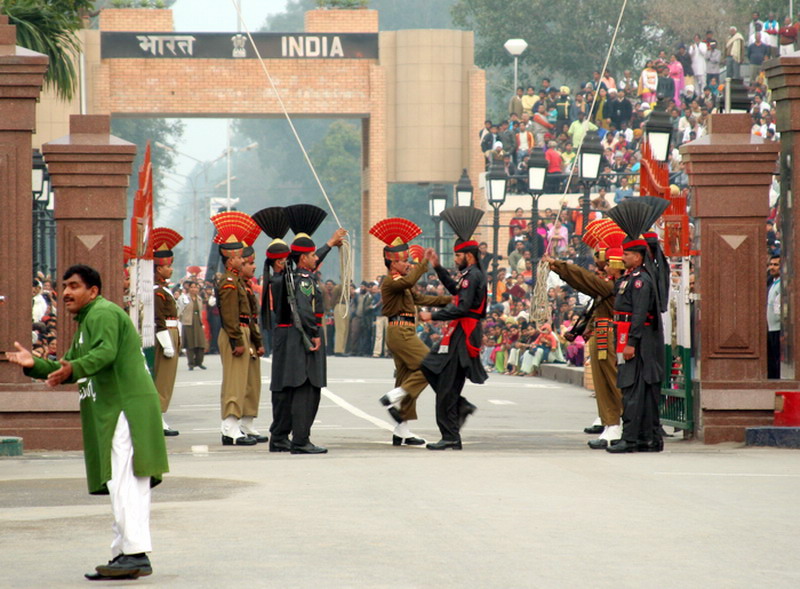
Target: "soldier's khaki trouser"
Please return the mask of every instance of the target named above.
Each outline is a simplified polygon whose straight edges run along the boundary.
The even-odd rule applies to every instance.
[[[168,328],[174,351],[174,356],[171,358],[166,358],[163,352],[163,348],[160,343],[156,340],[154,367],[155,376],[154,380],[159,396],[161,407],[161,412],[166,413],[169,407],[173,393],[179,358],[180,344],[180,340],[178,328]]]
[[[591,368],[595,391],[598,414],[604,426],[619,425],[623,409],[621,392],[616,385],[617,375],[616,357],[614,347],[614,341],[611,337],[605,359],[599,359],[595,337],[590,337],[586,345],[588,346],[591,360]]]
[[[223,420],[230,415],[240,419],[244,414],[245,397],[248,381],[248,375],[251,359],[248,349],[250,345],[250,333],[248,327],[242,326],[243,339],[245,343],[245,352],[240,356],[234,356],[229,337],[223,328],[219,331],[218,344],[222,366],[221,403],[221,416]]]

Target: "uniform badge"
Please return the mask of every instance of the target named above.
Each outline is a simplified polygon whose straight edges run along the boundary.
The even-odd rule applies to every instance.
[[[468,278],[467,280],[466,278],[462,280],[461,285],[462,288],[468,288],[469,284]]]
[[[306,296],[310,296],[313,292],[313,286],[311,282],[307,280],[301,280],[300,285],[300,289]]]
[[[229,276],[226,279],[229,281],[233,281],[233,278]]]
[[[637,279],[634,283],[634,287],[638,289],[639,289],[642,287],[643,283],[641,279]]]

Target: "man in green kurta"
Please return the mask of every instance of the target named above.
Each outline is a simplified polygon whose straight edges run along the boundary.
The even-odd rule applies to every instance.
[[[114,578],[134,578],[151,574],[152,569],[146,553],[152,550],[149,527],[150,488],[161,482],[162,474],[168,472],[166,448],[162,429],[159,397],[146,367],[139,337],[129,317],[120,307],[101,296],[102,285],[99,273],[89,266],[76,265],[69,268],[63,275],[63,302],[67,310],[75,316],[78,326],[71,345],[64,358],[58,362],[35,357],[15,341],[17,351],[7,353],[8,360],[23,367],[26,375],[45,380],[51,386],[67,383],[78,383],[88,489],[91,494],[110,494],[114,520],[113,528],[115,536],[111,546],[113,559],[86,577],[95,580]]]

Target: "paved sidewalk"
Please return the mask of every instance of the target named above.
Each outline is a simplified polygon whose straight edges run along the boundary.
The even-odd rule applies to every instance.
[[[90,583],[81,576],[109,558],[110,512],[107,498],[87,495],[81,453],[27,453],[21,458],[0,458],[0,587],[81,587],[96,586],[349,588],[354,587],[551,587],[636,588],[664,584],[685,587],[797,587],[800,583],[794,538],[800,518],[796,493],[800,480],[800,452],[728,444],[708,446],[671,437],[663,454],[612,455],[588,449],[582,428],[591,421],[595,409],[587,391],[568,385],[493,375],[485,387],[467,386],[466,395],[480,407],[464,431],[464,451],[436,453],[417,448],[390,446],[387,417],[376,398],[391,387],[391,361],[339,357],[330,361],[329,387],[313,431],[313,441],[331,448],[326,456],[271,455],[262,444],[253,449],[219,446],[218,388],[219,370],[212,356],[207,373],[182,371],[170,415],[181,436],[169,440],[171,471],[162,485],[154,490],[152,576],[133,581]],[[421,396],[416,433],[437,440],[430,389]],[[269,397],[265,384],[260,428],[268,429]],[[270,364],[264,361],[264,378],[268,381]]]

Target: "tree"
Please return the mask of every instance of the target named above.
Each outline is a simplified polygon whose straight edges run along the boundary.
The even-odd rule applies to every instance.
[[[140,119],[128,118],[114,118],[111,124],[112,134],[137,145],[137,151],[128,191],[128,210],[130,214],[134,194],[138,187],[138,173],[142,164],[147,141],[151,141],[151,160],[154,172],[153,176],[154,186],[154,206],[163,205],[163,176],[161,172],[171,170],[174,166],[175,153],[166,150],[156,148],[153,144],[157,141],[170,146],[179,144],[185,124],[180,120],[155,118]],[[126,226],[126,232],[130,229]]]
[[[5,0],[0,10],[9,17],[9,23],[16,26],[17,43],[23,47],[47,55],[50,61],[45,77],[46,86],[55,89],[59,97],[70,101],[79,82],[74,62],[81,49],[81,43],[74,32],[82,28],[82,15],[91,9],[93,4],[92,0]]]
[[[457,0],[370,0],[368,8],[378,10],[380,30],[393,30],[427,28],[454,28],[450,13],[451,8]],[[316,8],[318,0],[289,0],[285,12],[268,17],[262,30],[275,32],[282,31],[302,31],[305,12]]]

